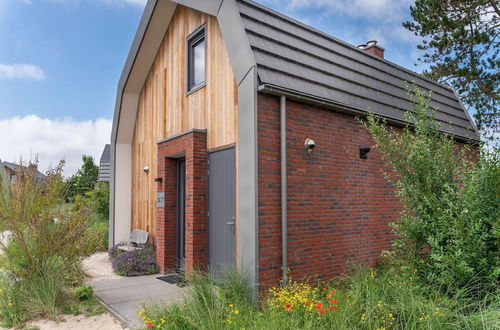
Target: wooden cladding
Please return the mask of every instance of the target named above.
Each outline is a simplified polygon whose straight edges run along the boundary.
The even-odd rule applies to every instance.
[[[139,98],[139,105],[132,144],[132,229],[147,230],[154,239],[156,216],[156,201],[157,183],[153,181],[157,176],[157,141],[170,137],[193,128],[207,130],[207,147],[211,149],[236,143],[237,135],[237,87],[219,27],[216,18],[178,5]],[[206,86],[190,94],[186,94],[187,78],[187,37],[205,23],[206,43]],[[149,175],[142,170],[145,166],[149,166]]]

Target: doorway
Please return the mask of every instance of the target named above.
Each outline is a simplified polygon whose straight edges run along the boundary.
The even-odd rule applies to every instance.
[[[185,159],[179,159],[177,163],[177,230],[177,270],[179,273],[183,273],[185,268],[185,205],[185,171],[186,173]]]
[[[208,161],[209,173],[208,177],[209,203],[208,230],[209,228],[209,261],[210,271],[216,276],[235,266],[236,208],[236,170],[235,147],[209,153]]]

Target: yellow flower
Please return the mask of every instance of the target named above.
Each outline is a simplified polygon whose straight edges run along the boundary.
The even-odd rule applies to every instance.
[[[9,301],[8,306],[12,306],[13,304],[14,303],[10,302]]]
[[[138,314],[141,315],[143,315],[145,311],[144,309],[141,309]]]
[[[364,313],[362,314],[360,319],[362,320],[360,321],[364,321],[366,316],[365,315]]]
[[[238,315],[239,314],[239,310],[235,310],[234,313],[234,314]]]

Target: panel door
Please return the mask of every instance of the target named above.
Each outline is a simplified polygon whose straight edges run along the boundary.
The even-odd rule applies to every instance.
[[[235,232],[236,200],[236,170],[235,147],[214,152],[209,153],[209,194],[208,198],[209,206],[209,260],[210,270],[215,274],[219,274],[223,273],[225,269],[232,268],[235,263]]]

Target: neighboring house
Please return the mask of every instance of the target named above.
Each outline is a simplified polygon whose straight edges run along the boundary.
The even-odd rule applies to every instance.
[[[15,183],[17,178],[17,173],[20,169],[20,168],[24,169],[28,168],[27,167],[12,163],[4,161],[2,163],[0,160],[0,165],[4,168],[6,175],[6,176],[11,183]],[[46,175],[45,175],[39,171],[38,170],[36,165],[32,164],[29,168],[35,171],[35,179],[39,181],[46,179]]]
[[[110,158],[110,145],[106,144],[100,159],[98,181],[104,181],[109,182],[110,180],[110,169],[111,165]]]
[[[404,82],[414,82],[421,89],[432,91],[432,105],[439,107],[436,116],[444,130],[456,134],[458,144],[478,140],[477,131],[454,90],[383,59],[384,50],[374,43],[358,48],[253,2],[245,0],[149,0],[147,4],[119,83],[111,142],[111,197],[110,242],[127,241],[131,229],[148,230],[157,249],[157,260],[162,272],[183,270],[189,275],[195,268],[212,269],[235,265],[255,283],[265,286],[277,283],[288,269],[294,278],[317,275],[323,280],[342,274],[348,264],[374,264],[382,249],[389,249],[392,237],[389,223],[396,220],[401,206],[394,189],[380,173],[384,165],[379,152],[363,147],[374,145],[371,137],[356,118],[372,111],[398,126],[405,122],[404,112],[410,108]]]

